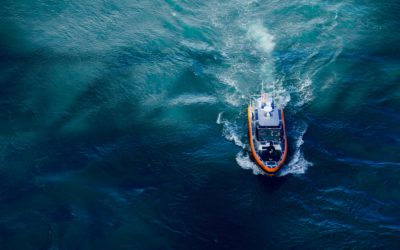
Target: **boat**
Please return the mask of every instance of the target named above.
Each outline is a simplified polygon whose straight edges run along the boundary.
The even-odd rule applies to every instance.
[[[285,162],[288,150],[288,145],[283,107],[276,106],[273,98],[266,93],[262,93],[259,95],[254,95],[250,97],[250,103],[248,107],[248,120],[249,142],[252,154],[257,165],[269,175],[273,175],[281,169]]]

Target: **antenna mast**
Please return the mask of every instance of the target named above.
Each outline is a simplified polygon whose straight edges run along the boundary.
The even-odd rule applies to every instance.
[[[262,83],[261,94],[262,95],[264,91],[264,81],[262,79]]]

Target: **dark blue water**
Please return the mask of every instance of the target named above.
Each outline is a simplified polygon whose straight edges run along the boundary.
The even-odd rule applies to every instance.
[[[400,33],[400,3],[396,1],[301,1],[186,1],[182,0],[150,1],[101,1],[3,0],[0,12],[0,249],[337,249],[400,249]],[[265,175],[249,158],[246,109],[250,95],[259,93],[263,80],[267,89],[275,89],[285,107],[290,148],[289,157],[279,176],[272,178]]]

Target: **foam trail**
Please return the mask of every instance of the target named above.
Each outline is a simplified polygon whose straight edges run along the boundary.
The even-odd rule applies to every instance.
[[[220,82],[229,87],[225,93],[224,92],[224,96],[225,102],[231,106],[236,107],[240,106],[241,102],[241,99],[242,91],[239,87],[239,85],[235,78],[235,76],[238,72],[246,70],[238,66],[235,62],[235,66],[228,70],[217,76]]]
[[[304,142],[303,137],[308,127],[304,122],[297,131],[296,134],[297,139],[295,143],[295,151],[291,160],[281,171],[279,175],[282,176],[289,174],[293,174],[297,175],[300,174],[304,174],[308,167],[313,165],[312,163],[306,160],[301,149],[301,147]]]
[[[222,116],[223,112],[220,112],[218,115],[216,122],[218,124],[222,124],[223,126],[223,135],[227,140],[232,141],[238,146],[242,148],[243,149],[247,148],[246,147],[245,143],[243,143],[240,136],[238,136],[244,133],[239,132],[239,126],[227,120],[222,119]]]
[[[268,30],[260,23],[257,23],[250,26],[248,32],[248,36],[254,41],[255,41],[257,48],[266,53],[269,54],[274,50],[275,46],[274,36],[270,34]]]
[[[262,25],[260,21],[250,26],[248,30],[248,36],[250,40],[254,43],[256,49],[263,53],[259,55],[264,61],[261,65],[261,74],[262,80],[264,80],[267,84],[271,84],[275,82],[274,75],[275,66],[274,65],[274,61],[271,55],[276,45],[274,36],[268,32],[270,31]],[[271,85],[267,86],[267,91],[271,91],[273,90]]]
[[[223,133],[226,139],[227,139],[234,142],[235,144],[236,145],[244,149],[246,148],[246,146],[241,140],[240,136],[238,136],[237,130],[237,126],[227,121],[224,121],[223,123],[224,127],[223,129]]]
[[[299,107],[301,107],[310,102],[314,99],[314,97],[312,89],[312,83],[313,83],[310,77],[307,76],[304,80],[301,81],[300,78],[301,83],[297,90],[300,94],[300,100],[297,104],[296,106]]]
[[[272,54],[276,45],[275,38],[266,27],[263,26],[261,22],[257,22],[256,24],[250,25],[247,33],[248,38],[252,41],[256,49],[262,53],[257,53],[257,56],[261,58],[262,62],[260,70],[261,78],[264,83],[264,91],[272,93],[273,92],[281,105],[284,106],[289,102],[290,98],[289,94],[282,85],[283,83],[283,79],[275,79],[275,63]]]
[[[256,164],[251,161],[249,155],[244,153],[245,152],[241,151],[236,155],[236,161],[239,166],[243,169],[248,170],[252,170],[252,173],[255,175],[263,175],[265,174]]]
[[[219,126],[221,124],[221,120],[222,118],[223,112],[220,112],[218,115],[216,122]]]
[[[208,96],[190,95],[182,95],[178,97],[171,100],[170,100],[169,104],[172,106],[179,105],[184,105],[203,104],[213,104],[217,102],[216,98],[212,96]]]

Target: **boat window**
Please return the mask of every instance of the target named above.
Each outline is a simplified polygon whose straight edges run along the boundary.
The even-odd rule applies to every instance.
[[[257,140],[260,141],[272,141],[276,142],[280,141],[280,130],[273,129],[262,129],[258,128],[256,131]]]

